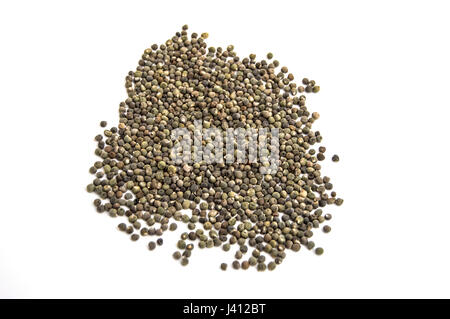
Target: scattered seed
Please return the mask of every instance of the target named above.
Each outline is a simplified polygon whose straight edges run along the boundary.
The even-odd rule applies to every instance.
[[[322,255],[324,251],[324,249],[320,247],[319,247],[315,249],[315,254],[318,255]]]

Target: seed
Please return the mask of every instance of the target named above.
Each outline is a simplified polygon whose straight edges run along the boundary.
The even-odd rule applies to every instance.
[[[248,269],[250,265],[248,261],[243,261],[241,264],[241,268],[244,270],[247,270]]]
[[[170,231],[175,231],[177,228],[177,224],[175,223],[171,223],[169,227]]]
[[[132,242],[133,241],[137,241],[138,240],[140,236],[137,234],[132,234],[131,237]]]
[[[186,248],[186,244],[184,240],[179,240],[177,244],[177,247],[180,249],[184,249]]]
[[[121,223],[119,224],[118,225],[118,229],[121,231],[125,231],[127,227],[125,223]]]
[[[276,263],[274,262],[269,262],[267,266],[267,267],[269,271],[273,271],[276,267]]]
[[[267,56],[267,57],[269,60],[273,58],[273,54],[272,53],[268,53]]]
[[[103,128],[107,126],[107,122],[105,121],[101,121],[100,124],[101,127]]]
[[[266,265],[263,263],[258,263],[257,268],[257,270],[261,272],[266,270]]]
[[[323,228],[323,232],[328,233],[331,231],[331,227],[327,225],[326,224]]]
[[[320,247],[319,247],[315,249],[315,254],[318,255],[322,255],[324,251],[324,249]]]
[[[233,269],[237,269],[236,270],[240,269],[240,265],[239,261],[235,260],[236,261],[233,261],[232,265]]]
[[[178,251],[177,251],[172,254],[174,255],[172,255],[175,260],[179,260],[181,257],[181,253]]]
[[[148,244],[149,251],[150,250],[154,250],[156,247],[156,243],[154,241],[150,241]]]
[[[158,243],[156,244],[160,246],[163,245],[163,239],[162,238],[158,238],[156,242]]]
[[[188,258],[184,257],[181,259],[181,265],[184,266],[188,265],[189,261]]]
[[[220,270],[226,271],[227,269],[227,264],[225,263],[221,263],[220,268],[222,269]]]
[[[339,160],[340,160],[338,155],[333,155],[332,157],[332,161],[335,162],[339,162]]]
[[[315,86],[312,88],[312,92],[314,93],[318,93],[320,90],[320,86]]]
[[[141,223],[137,221],[133,223],[133,227],[138,230],[141,228]]]

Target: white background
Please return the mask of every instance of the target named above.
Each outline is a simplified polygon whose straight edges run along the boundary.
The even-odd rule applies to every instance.
[[[449,153],[449,89],[450,85],[449,6],[445,1],[225,1],[5,1],[0,4],[0,78],[1,118],[0,195],[0,297],[15,297],[232,298],[332,298],[450,297],[450,268]],[[339,195],[345,199],[343,207],[326,209],[333,213],[332,232],[326,235],[316,232],[314,240],[326,250],[321,258],[303,248],[300,253],[288,255],[284,263],[273,272],[219,270],[219,262],[232,261],[233,250],[227,254],[218,249],[204,250],[195,249],[189,267],[182,267],[170,257],[179,234],[166,233],[164,246],[150,253],[146,248],[147,239],[133,242],[114,228],[120,220],[96,213],[92,203],[94,196],[85,192],[85,186],[93,179],[87,171],[95,160],[93,137],[100,132],[99,120],[108,120],[109,124],[117,124],[119,102],[125,99],[124,79],[128,71],[135,68],[142,52],[153,43],[163,43],[187,22],[191,32],[209,32],[208,44],[223,47],[232,43],[240,57],[253,53],[262,58],[269,51],[299,79],[306,76],[319,82],[321,93],[308,97],[309,110],[322,114],[316,126],[322,133],[329,157],[336,152],[342,159],[337,164],[327,160],[322,171],[331,178]]]

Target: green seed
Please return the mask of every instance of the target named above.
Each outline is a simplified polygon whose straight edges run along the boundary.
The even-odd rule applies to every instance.
[[[181,259],[181,265],[184,266],[188,265],[189,261],[188,258],[184,257]]]
[[[177,251],[173,253],[173,257],[175,260],[179,260],[181,257],[181,253],[178,251]]]
[[[276,267],[276,263],[274,262],[269,262],[267,267],[269,271],[273,271]]]
[[[263,263],[258,263],[257,268],[258,271],[261,272],[266,270],[266,265]]]
[[[177,247],[180,249],[184,249],[186,248],[186,244],[184,240],[179,240],[177,244]]]

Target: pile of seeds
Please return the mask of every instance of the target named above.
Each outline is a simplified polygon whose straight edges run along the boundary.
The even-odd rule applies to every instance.
[[[331,219],[331,214],[323,214],[323,208],[329,204],[341,205],[344,201],[337,197],[329,177],[322,176],[319,162],[326,159],[324,146],[312,148],[323,140],[320,132],[312,130],[312,124],[319,119],[319,113],[307,111],[305,93],[317,93],[320,89],[314,81],[304,78],[299,85],[294,82],[294,75],[284,66],[279,69],[279,63],[270,52],[265,60],[257,61],[254,53],[240,60],[231,44],[224,48],[207,47],[208,33],[188,35],[186,25],[181,30],[159,47],[155,44],[145,50],[135,71],[130,71],[125,81],[128,98],[119,105],[119,124],[96,136],[97,147],[94,153],[101,158],[88,170],[96,176],[86,190],[99,196],[93,201],[99,213],[107,212],[110,216],[127,218],[117,226],[134,241],[149,238],[148,249],[153,250],[163,244],[163,233],[177,229],[179,223],[187,223],[187,231],[182,233],[172,257],[187,266],[193,250],[220,247],[225,251],[234,251],[234,260],[230,264],[233,269],[247,269],[254,266],[258,271],[273,270],[285,259],[286,250],[299,251],[303,246],[320,256],[324,251],[311,240],[314,229],[319,229],[321,224]],[[176,161],[171,153],[179,140],[173,138],[173,130],[184,129],[195,136],[199,122],[203,129],[214,128],[224,131],[231,129],[278,129],[278,139],[264,155],[268,156],[277,150],[276,169],[269,172],[262,169],[267,166],[267,161],[235,161],[240,151],[236,142],[233,147],[234,151],[223,161],[210,162],[207,141],[201,139],[188,148],[195,156],[184,158],[185,162]],[[248,139],[244,146],[250,149],[254,146]],[[328,225],[321,228],[327,234],[332,229]],[[219,268],[226,271],[228,263],[222,263]],[[99,125],[104,128],[108,125],[103,120]],[[332,161],[338,161],[339,157],[335,154]]]

